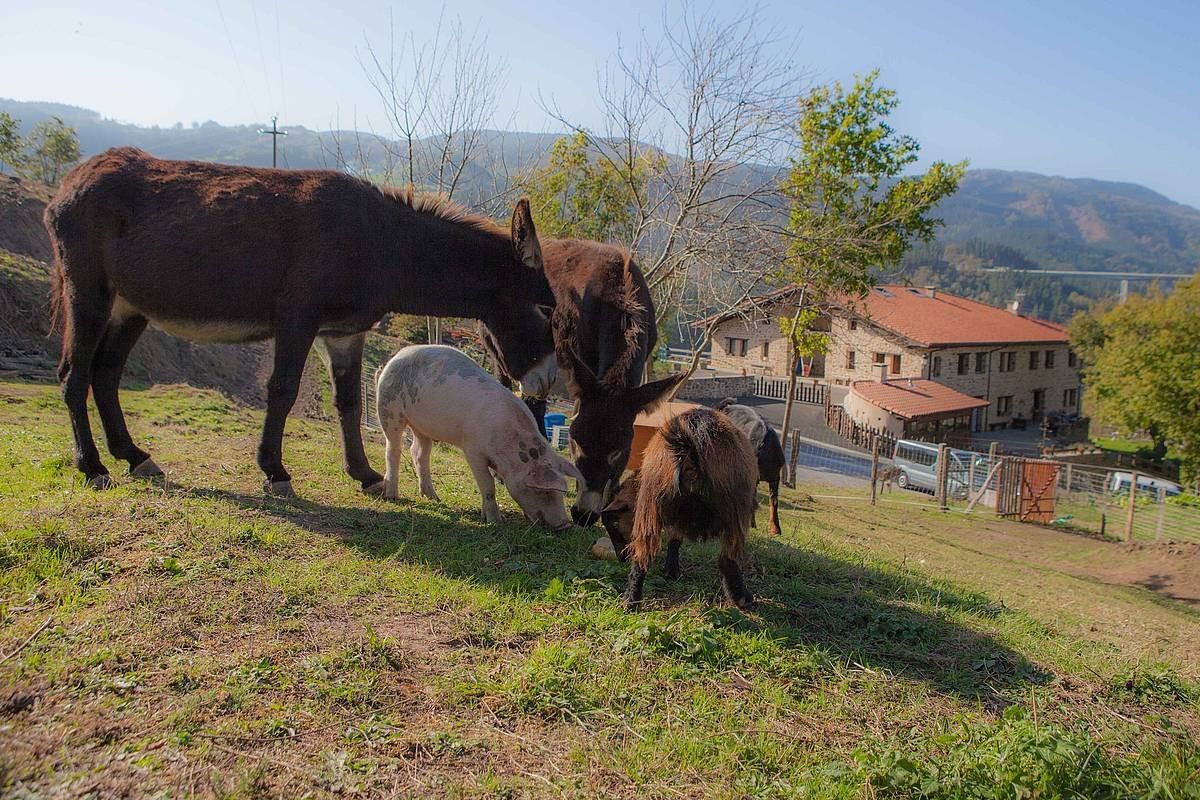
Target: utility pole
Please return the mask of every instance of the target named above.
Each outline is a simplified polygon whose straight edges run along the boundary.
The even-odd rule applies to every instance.
[[[270,130],[264,129],[260,129],[256,132],[261,135],[272,135],[272,168],[277,167],[277,149],[278,137],[288,135],[287,131],[277,129],[277,115],[272,115],[272,127]]]

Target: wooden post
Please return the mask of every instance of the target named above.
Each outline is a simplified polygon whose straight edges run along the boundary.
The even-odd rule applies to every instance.
[[[873,436],[872,441],[871,476],[871,504],[875,506],[877,498],[878,466],[879,466],[878,453],[878,438]]]
[[[936,471],[936,488],[935,495],[938,503],[939,509],[944,510],[948,509],[947,502],[948,453],[948,448],[946,444],[942,443],[938,445],[938,467]]]
[[[988,469],[991,470],[996,460],[998,452],[998,441],[992,441],[989,446],[988,457]]]
[[[1131,486],[1129,492],[1125,534],[1126,542],[1131,544],[1134,540],[1133,533],[1138,472],[1135,470],[1131,472]]]
[[[1165,487],[1160,486],[1157,490],[1157,513],[1155,543],[1159,542],[1163,533],[1165,511],[1166,495]]]
[[[789,466],[789,480],[788,484],[789,488],[795,488],[800,446],[800,438],[798,434],[793,432],[792,440],[790,446],[791,458]]]

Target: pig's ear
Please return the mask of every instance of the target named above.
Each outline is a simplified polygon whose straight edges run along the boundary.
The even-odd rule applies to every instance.
[[[567,492],[567,486],[565,478],[549,464],[539,461],[534,464],[527,474],[525,482],[526,487],[537,490],[548,491]]]
[[[557,471],[566,477],[574,479],[579,482],[586,483],[582,473],[568,460],[560,456],[556,453],[551,453]]]

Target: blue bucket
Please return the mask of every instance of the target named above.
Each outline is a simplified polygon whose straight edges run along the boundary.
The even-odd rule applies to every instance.
[[[544,430],[548,438],[554,426],[562,426],[566,425],[566,415],[561,413],[549,413],[544,415]]]

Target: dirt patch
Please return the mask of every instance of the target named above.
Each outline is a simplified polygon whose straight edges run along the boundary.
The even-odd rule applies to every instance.
[[[0,175],[0,248],[17,254],[29,256],[40,261],[49,261],[51,254],[49,242],[42,220],[44,209],[51,196],[48,188],[8,175]]]
[[[1170,599],[1200,607],[1200,544],[1188,543],[1169,543],[1169,544],[1118,546],[1122,552],[1115,553],[1111,561],[1089,564],[1085,574],[1089,574],[1107,583],[1140,586]]]
[[[1083,239],[1090,243],[1108,240],[1110,236],[1103,222],[1100,218],[1094,207],[1089,204],[1085,206],[1073,206],[1069,208],[1071,218]]]

